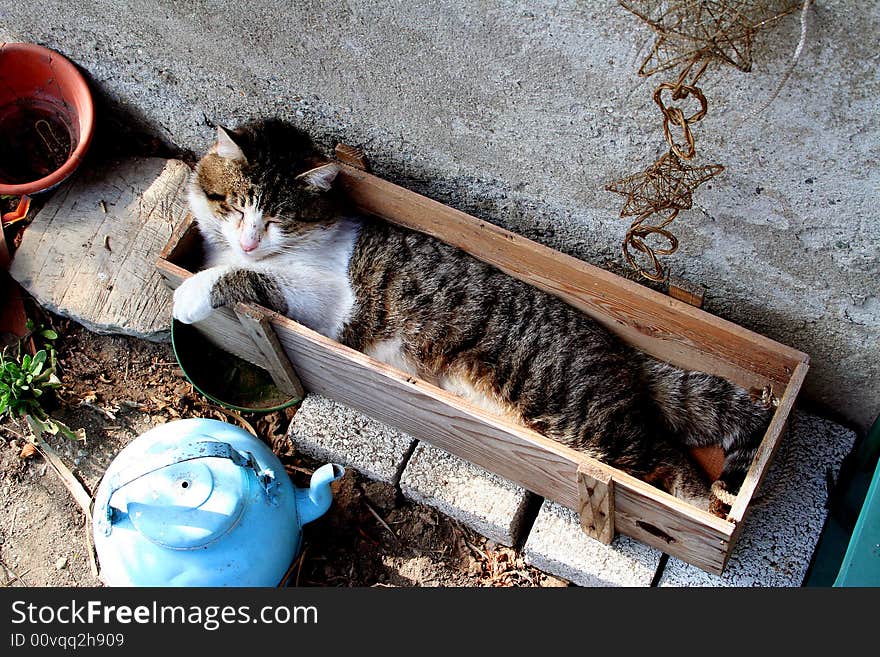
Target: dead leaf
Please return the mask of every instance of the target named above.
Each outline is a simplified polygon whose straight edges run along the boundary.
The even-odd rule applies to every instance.
[[[22,448],[19,455],[19,459],[27,459],[33,457],[37,452],[36,447],[32,443],[28,442]]]

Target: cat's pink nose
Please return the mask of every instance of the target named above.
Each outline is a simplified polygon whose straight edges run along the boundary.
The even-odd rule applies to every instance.
[[[244,252],[250,252],[257,248],[258,244],[258,241],[242,237],[240,240],[240,246]]]

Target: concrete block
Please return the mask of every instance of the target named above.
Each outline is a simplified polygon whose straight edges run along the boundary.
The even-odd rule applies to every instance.
[[[659,582],[660,586],[787,586],[801,586],[827,516],[828,476],[837,477],[842,461],[852,448],[856,436],[854,432],[832,422],[797,410],[792,414],[789,434],[785,436],[763,485],[757,492],[745,526],[723,575],[712,575],[671,557]]]
[[[527,563],[546,572],[568,580],[580,586],[599,587],[646,587],[650,585],[658,568],[661,552],[626,536],[618,535],[610,545],[604,545],[586,535],[581,528],[578,515],[574,511],[545,499],[524,546],[523,554]]]
[[[400,481],[401,490],[406,497],[414,501],[431,506],[452,517],[498,543],[510,546],[516,543],[521,532],[526,511],[533,497],[531,493],[518,485],[424,442],[420,442],[406,466]]]
[[[296,448],[303,453],[318,459],[335,462],[354,468],[367,477],[396,485],[416,441],[411,437],[348,407],[316,394],[308,394],[295,415],[288,430],[289,435]]]

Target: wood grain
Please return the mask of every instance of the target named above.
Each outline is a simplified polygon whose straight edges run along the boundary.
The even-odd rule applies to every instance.
[[[184,254],[191,250],[194,241],[201,239],[192,214],[188,210],[178,225],[173,229],[172,234],[159,256],[160,260],[175,262],[182,258]]]
[[[233,308],[226,307],[215,309],[207,319],[197,322],[193,325],[210,343],[247,361],[268,371],[269,366],[264,355],[251,338],[249,333],[242,325],[241,321]],[[185,280],[194,274],[179,266],[160,257],[154,265],[169,289],[174,290]],[[177,238],[185,234],[178,232]]]
[[[618,532],[629,536],[709,572],[721,575],[733,546],[734,524],[688,504],[624,473],[615,474],[615,526]]]
[[[127,334],[149,339],[166,339],[170,325],[169,295],[153,265],[172,233],[185,217],[186,209],[182,196],[189,170],[184,162],[157,158],[135,158],[105,164],[81,171],[50,198],[28,227],[11,266],[10,273],[43,306],[54,312],[74,319],[95,332]]]
[[[668,295],[697,308],[702,308],[705,297],[705,288],[699,285],[677,277],[670,277],[668,285]]]
[[[278,389],[287,394],[300,400],[304,398],[304,391],[300,381],[288,357],[283,350],[275,332],[269,321],[256,305],[236,304],[234,311],[244,329],[249,335],[262,354],[269,373]]]
[[[455,395],[348,348],[286,318],[261,308],[269,316],[278,337],[307,390],[321,394],[360,411],[380,421],[517,483],[538,494],[579,512],[581,500],[578,471],[586,463],[589,472],[602,473],[601,479],[614,479],[615,527],[620,531],[713,572],[720,572],[734,526],[625,473],[537,433],[492,414]],[[652,527],[662,531],[663,537],[651,533]]]
[[[610,473],[604,468],[596,468],[587,463],[581,463],[577,470],[579,495],[580,499],[578,512],[581,526],[586,534],[606,545],[611,543],[615,534],[614,509],[614,480]]]
[[[795,401],[808,371],[808,362],[804,362],[798,365],[779,402],[770,424],[737,495],[737,499],[728,515],[736,523],[742,523],[751,499],[767,473],[770,464],[781,442],[788,419],[794,406]]]
[[[362,210],[406,227],[421,231],[460,248],[511,275],[559,297],[589,315],[633,345],[660,359],[681,367],[708,372],[728,379],[746,388],[760,388],[769,383],[785,383],[805,357],[803,353],[647,288],[410,191],[370,174],[343,164],[339,179],[346,192]]]
[[[335,147],[335,155],[338,160],[352,167],[365,171],[369,171],[369,165],[365,155],[361,148],[341,143]]]

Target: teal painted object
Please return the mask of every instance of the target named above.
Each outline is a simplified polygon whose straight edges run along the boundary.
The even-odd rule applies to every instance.
[[[111,586],[277,586],[300,549],[302,525],[326,513],[332,501],[329,483],[343,475],[343,467],[329,463],[314,472],[308,490],[295,489],[280,461],[267,446],[237,426],[211,419],[183,419],[163,424],[139,436],[116,456],[98,487],[93,512],[93,532],[103,582]]]
[[[837,577],[834,583],[834,587],[880,587],[880,467],[876,467],[873,477]]]

